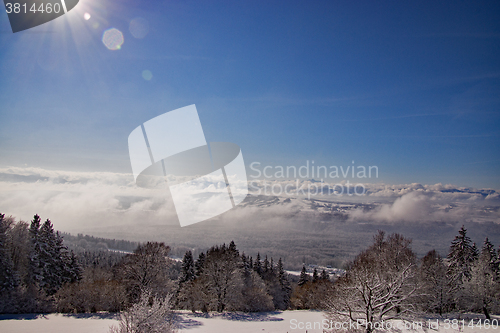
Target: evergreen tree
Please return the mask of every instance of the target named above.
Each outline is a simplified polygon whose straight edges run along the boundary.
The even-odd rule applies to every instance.
[[[8,232],[11,223],[6,219],[4,214],[0,214],[0,292],[9,291],[13,290],[17,284],[17,277],[13,268],[13,264],[12,259],[10,253],[8,241]]]
[[[244,251],[241,256],[242,264],[242,268],[246,271],[250,270],[249,269],[249,263],[247,258],[244,253]]]
[[[299,286],[302,286],[308,282],[309,278],[309,277],[306,270],[305,265],[304,265],[301,271],[298,283]]]
[[[316,268],[314,268],[313,273],[312,282],[314,283],[318,281],[319,279],[318,273]]]
[[[477,256],[477,250],[474,244],[471,244],[471,239],[467,235],[467,231],[463,226],[459,231],[459,235],[455,237],[450,247],[450,251],[447,257],[449,261],[448,274],[450,278],[450,283],[453,284],[459,285],[470,278],[471,274],[470,275],[471,266]]]
[[[434,313],[438,313],[441,315],[448,310],[450,301],[448,278],[446,274],[447,269],[440,255],[435,250],[431,250],[421,259],[421,263],[418,271],[419,281],[421,285],[421,289],[420,304],[424,311]]]
[[[262,274],[262,265],[261,260],[260,253],[258,253],[254,265],[254,269],[260,277]]]
[[[45,290],[48,295],[54,294],[65,281],[63,279],[66,272],[64,260],[62,256],[63,245],[62,244],[62,238],[54,233],[53,225],[48,218],[42,225],[39,230],[38,238],[39,242],[39,251],[38,255],[40,272],[41,276],[39,287],[44,290]]]
[[[488,238],[486,238],[479,256],[473,263],[471,269],[471,275],[470,279],[464,282],[464,292],[466,300],[465,305],[465,310],[476,312],[482,311],[487,319],[491,320],[490,314],[489,314],[492,309],[497,308],[500,304],[499,298],[500,294],[500,282],[498,274],[495,268],[496,258],[496,252],[493,246],[489,241]]]
[[[329,275],[326,271],[327,270],[323,269],[321,275],[320,279],[324,281],[328,281],[330,280],[330,276]]]
[[[31,222],[29,229],[30,239],[30,262],[28,276],[29,284],[32,285],[38,286],[42,279],[40,258],[39,258],[41,251],[41,247],[39,238],[39,234],[40,230],[41,220],[40,216],[36,214]]]
[[[277,266],[277,273],[278,279],[284,296],[283,300],[284,304],[282,311],[283,310],[288,308],[290,304],[291,286],[283,267],[282,259],[280,257]]]
[[[493,245],[486,236],[481,252],[480,257],[483,261],[488,262],[493,272],[498,273],[499,273],[498,269],[497,260],[498,260],[496,251]]]
[[[449,292],[453,301],[451,305],[459,309],[461,309],[467,306],[466,294],[463,289],[463,285],[470,280],[472,275],[471,272],[472,266],[477,257],[477,249],[474,244],[471,244],[471,240],[467,235],[467,230],[462,226],[459,233],[452,242],[450,247],[450,251],[447,257],[449,262],[449,265],[447,269]]]
[[[181,284],[195,279],[195,270],[193,257],[191,251],[187,251],[184,256],[182,262],[181,270],[181,274],[179,279],[179,283]]]
[[[231,241],[229,247],[228,246],[228,251],[232,256],[237,257],[239,256],[239,251],[237,249],[234,241]]]
[[[269,263],[267,255],[266,255],[264,260],[263,267],[263,272],[266,273],[268,272],[269,268]]]
[[[195,270],[196,276],[200,276],[202,273],[205,260],[205,256],[204,252],[201,252],[199,255],[199,256],[195,263]]]
[[[71,283],[81,280],[82,276],[82,268],[79,262],[78,258],[73,251],[72,249],[69,255],[69,257],[68,264],[69,262],[68,269],[66,272],[67,276],[67,280]]]

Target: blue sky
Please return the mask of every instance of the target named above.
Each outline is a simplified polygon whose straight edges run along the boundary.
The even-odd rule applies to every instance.
[[[317,165],[378,165],[379,181],[387,183],[449,183],[461,186],[500,188],[500,4],[496,1],[441,2],[309,1],[82,1],[67,15],[41,26],[12,35],[6,13],[0,15],[0,166],[27,166],[61,170],[131,172],[127,144],[127,136],[138,125],[162,113],[195,103],[208,141],[231,141],[241,146],[246,163],[257,161],[265,165],[302,165],[313,159]],[[103,31],[113,27],[123,32],[124,42],[120,50],[109,51],[101,41]],[[149,33],[142,39],[134,38],[129,30],[131,19],[143,17],[149,23]],[[154,78],[148,81],[142,78],[143,70],[150,70]],[[91,15],[89,20],[84,19],[85,12]]]

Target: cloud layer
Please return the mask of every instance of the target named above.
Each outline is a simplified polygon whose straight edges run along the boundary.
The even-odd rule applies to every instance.
[[[35,213],[52,220],[57,229],[82,232],[90,228],[115,226],[120,229],[130,225],[179,225],[176,213],[167,183],[158,182],[148,188],[137,187],[131,174],[96,172],[76,172],[48,170],[37,168],[13,168],[0,168],[0,212],[29,221]],[[341,214],[350,221],[404,222],[413,221],[486,221],[500,223],[500,195],[495,190],[463,188],[439,184],[432,185],[410,184],[396,185],[374,184],[364,184],[364,196],[337,195],[341,187],[336,188],[337,194],[328,189],[325,184],[311,180],[267,182],[269,193],[264,193],[264,183],[252,182],[249,192],[254,195],[235,209],[223,214],[222,220],[244,221],[255,216],[272,221],[282,220],[285,216],[302,212]],[[344,182],[343,191],[349,188]],[[288,192],[277,193],[286,188]]]

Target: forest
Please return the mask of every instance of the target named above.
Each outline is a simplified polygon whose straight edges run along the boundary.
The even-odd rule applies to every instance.
[[[49,218],[43,222],[37,214],[29,223],[0,214],[0,313],[23,313],[58,312],[67,313],[120,312],[122,320],[113,332],[128,332],[127,328],[145,325],[157,325],[167,332],[175,329],[175,310],[187,310],[195,312],[218,312],[233,311],[258,312],[293,309],[315,309],[323,311],[332,320],[362,320],[365,324],[363,331],[372,332],[372,323],[394,319],[409,320],[425,313],[440,315],[452,312],[468,312],[481,313],[489,321],[492,314],[500,314],[500,251],[486,238],[480,248],[468,237],[466,228],[462,227],[451,242],[447,256],[443,258],[433,249],[419,259],[411,247],[412,240],[396,233],[386,235],[384,231],[378,231],[373,238],[374,242],[345,265],[345,274],[341,276],[329,276],[327,272],[315,270],[308,275],[305,264],[297,280],[285,272],[283,261],[258,253],[255,258],[239,251],[234,242],[216,245],[195,255],[188,249],[180,261],[170,257],[171,247],[161,242],[138,243],[79,235],[73,236],[55,231]]]

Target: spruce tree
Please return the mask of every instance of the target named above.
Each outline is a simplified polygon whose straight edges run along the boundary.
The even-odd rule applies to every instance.
[[[12,290],[16,287],[17,283],[17,277],[13,267],[12,257],[11,257],[9,248],[8,239],[8,231],[10,227],[10,222],[6,219],[4,214],[0,214],[0,292],[8,291]]]
[[[471,240],[467,235],[467,231],[463,225],[459,231],[459,235],[455,237],[450,247],[450,251],[447,257],[449,261],[448,274],[450,278],[450,284],[459,286],[460,285],[471,277],[471,265],[477,257],[477,251],[475,244],[471,244]]]
[[[319,279],[318,273],[316,268],[314,268],[312,280],[313,283],[317,282]]]
[[[258,253],[254,265],[254,269],[259,275],[260,277],[262,274],[262,265],[261,260],[260,253]]]
[[[299,286],[302,286],[308,282],[309,278],[309,277],[306,270],[305,265],[304,265],[301,271],[298,283]]]
[[[282,259],[280,257],[279,259],[276,270],[277,270],[277,274],[278,278],[283,294],[283,310],[288,308],[290,304],[291,286],[283,267]]]
[[[499,273],[498,269],[497,260],[497,254],[495,249],[493,245],[489,240],[487,237],[486,238],[483,245],[480,256],[481,260],[488,262],[493,272],[498,273]]]
[[[41,220],[40,216],[36,214],[30,224],[29,230],[30,240],[30,262],[28,276],[29,284],[33,285],[38,287],[42,279],[40,258],[41,248],[39,237]]]
[[[205,262],[205,253],[203,252],[202,251],[199,255],[199,256],[195,263],[195,272],[196,276],[200,276],[203,271],[203,267]]]
[[[181,272],[179,280],[180,285],[181,284],[195,279],[195,270],[193,257],[191,251],[187,251],[184,256],[182,261]]]

